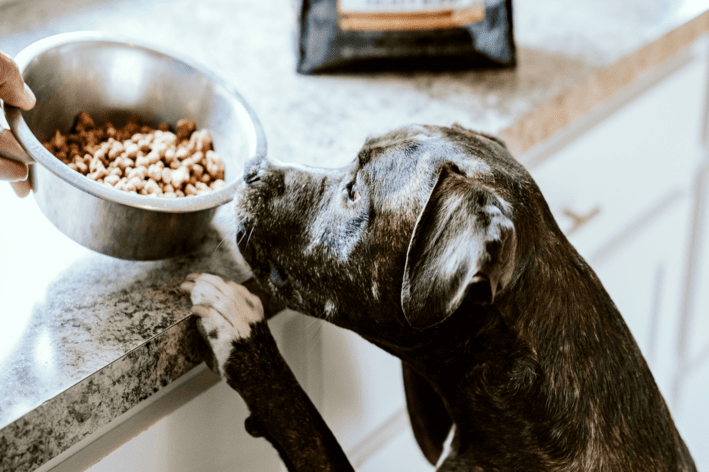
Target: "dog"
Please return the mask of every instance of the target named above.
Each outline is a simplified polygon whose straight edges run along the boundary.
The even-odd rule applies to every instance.
[[[270,440],[290,470],[353,470],[339,444],[281,357],[265,321],[282,305],[351,330],[402,360],[408,410],[414,434],[425,457],[441,471],[695,471],[695,465],[632,334],[598,278],[564,236],[534,180],[498,138],[455,125],[451,127],[413,125],[367,140],[351,166],[329,170],[287,165],[259,156],[248,161],[235,200],[239,248],[255,277],[250,289],[209,274],[191,274],[183,287],[190,292],[200,329],[215,355],[211,365],[243,397],[251,412],[245,426],[252,435]]]

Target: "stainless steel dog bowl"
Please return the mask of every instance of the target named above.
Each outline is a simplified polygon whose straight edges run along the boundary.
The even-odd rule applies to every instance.
[[[182,254],[194,248],[206,234],[217,208],[232,199],[245,162],[251,157],[266,152],[265,136],[256,115],[234,88],[205,69],[187,60],[141,45],[91,32],[81,32],[56,35],[36,42],[19,53],[15,59],[26,82],[34,92],[38,102],[32,110],[24,111],[5,105],[5,115],[13,133],[32,160],[30,176],[35,198],[44,215],[64,234],[86,247],[107,255],[130,260],[154,260]],[[141,123],[156,127],[163,122],[174,124],[181,118],[191,119],[211,133],[214,149],[225,161],[225,187],[210,194],[173,199],[137,195],[117,190],[91,180],[67,167],[42,146],[58,128],[63,134],[69,131],[76,115],[85,110],[99,123],[109,121],[118,127],[123,126],[129,117],[138,118]]]

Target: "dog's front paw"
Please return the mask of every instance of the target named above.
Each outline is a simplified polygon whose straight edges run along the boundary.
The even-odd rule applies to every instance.
[[[217,371],[221,376],[225,376],[225,365],[233,349],[233,342],[249,338],[251,334],[251,325],[265,320],[263,307],[259,298],[251,293],[243,286],[211,274],[190,274],[180,288],[190,293],[193,305],[192,312],[199,317],[198,327],[205,340],[209,343],[216,361],[212,368]]]

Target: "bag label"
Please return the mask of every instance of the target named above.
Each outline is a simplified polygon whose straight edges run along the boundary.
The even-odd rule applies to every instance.
[[[485,9],[484,0],[338,0],[338,10],[340,14],[339,25],[344,30],[359,30],[370,31],[440,29],[464,26],[482,21],[485,17]]]

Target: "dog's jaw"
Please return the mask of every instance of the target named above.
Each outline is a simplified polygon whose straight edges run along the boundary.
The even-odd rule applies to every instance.
[[[256,190],[242,183],[238,188],[233,201],[235,218],[237,222],[236,239],[238,249],[250,267],[254,278],[262,288],[271,294],[274,298],[288,307],[302,312],[312,312],[315,317],[318,312],[313,305],[306,305],[301,294],[301,284],[278,260],[268,239],[261,237],[259,228],[263,226],[258,216],[262,210],[258,203],[263,204],[263,196]]]

